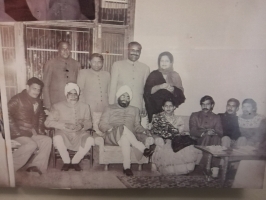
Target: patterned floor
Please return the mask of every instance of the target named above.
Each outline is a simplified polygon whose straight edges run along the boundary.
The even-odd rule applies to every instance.
[[[221,180],[219,179],[215,179],[208,182],[204,176],[178,176],[172,175],[174,176],[135,176],[131,177],[123,176],[118,176],[118,179],[128,188],[221,188]],[[232,181],[227,181],[225,184],[224,188],[230,188],[232,184]]]

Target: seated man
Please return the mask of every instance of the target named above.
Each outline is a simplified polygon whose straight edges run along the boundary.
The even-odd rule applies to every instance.
[[[33,77],[27,81],[27,85],[25,90],[18,94],[12,97],[10,101],[8,102],[9,120],[11,135],[11,139],[21,144],[19,148],[13,153],[13,160],[14,170],[16,171],[26,164],[26,163],[38,147],[39,151],[36,155],[27,169],[27,171],[32,172],[36,172],[40,174],[46,172],[51,149],[52,141],[50,137],[43,135],[45,134],[44,129],[45,114],[43,108],[42,102],[39,98],[41,91],[43,87],[43,82],[37,78]]]
[[[77,172],[82,170],[79,164],[81,160],[94,144],[94,140],[86,130],[92,128],[92,123],[90,109],[88,104],[83,103],[79,101],[79,97],[80,91],[78,85],[74,83],[68,83],[65,87],[65,92],[66,100],[53,105],[50,113],[45,123],[46,126],[55,128],[55,135],[53,139],[55,147],[58,149],[59,153],[62,158],[64,164],[61,171],[68,171],[72,166]],[[71,161],[67,149],[77,152]]]
[[[141,126],[140,121],[140,112],[138,108],[129,105],[132,98],[132,92],[128,85],[124,85],[117,91],[116,95],[117,103],[109,106],[103,113],[100,120],[99,124],[99,128],[105,135],[105,144],[121,146],[123,157],[123,166],[124,168],[123,172],[128,176],[134,176],[130,168],[130,147],[131,145],[141,152],[145,157],[149,157],[154,151],[154,147],[149,149],[140,141],[145,141],[150,134],[148,130],[146,130]],[[148,145],[153,145],[153,138]],[[134,153],[137,155],[137,152]]]
[[[208,96],[205,96],[201,98],[200,103],[202,110],[202,111],[197,112],[193,113],[190,117],[189,124],[190,132],[191,136],[193,136],[197,138],[197,144],[200,145],[204,146],[215,145],[220,145],[221,143],[221,139],[223,135],[223,131],[220,117],[212,112],[215,103],[212,97]]]
[[[233,146],[235,143],[237,146],[236,142],[238,138],[239,138],[241,134],[239,128],[238,120],[238,116],[236,114],[239,108],[240,102],[236,99],[232,98],[227,101],[226,110],[226,112],[224,113],[219,113],[219,115],[221,118],[222,125],[223,129],[223,135],[224,137],[222,139],[222,146],[224,146],[228,148]]]
[[[258,147],[265,136],[266,132],[266,119],[263,115],[257,114],[257,103],[252,99],[245,99],[242,103],[242,110],[243,114],[238,117],[239,126],[240,128],[241,136],[238,141],[238,145],[241,146],[249,145],[251,146]]]

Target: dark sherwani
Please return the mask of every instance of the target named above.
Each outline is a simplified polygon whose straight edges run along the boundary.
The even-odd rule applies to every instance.
[[[199,112],[195,112],[191,114],[189,122],[190,134],[198,139],[197,140],[197,141],[199,145],[207,146],[212,145],[220,145],[221,143],[221,138],[223,135],[223,130],[220,117],[212,112],[204,113],[206,112],[200,111]],[[202,132],[203,133],[207,131],[207,129],[214,129],[217,135],[212,136],[206,135],[202,136]]]
[[[44,86],[43,92],[44,100],[44,104],[46,108],[50,109],[53,104],[60,102],[65,100],[65,92],[64,94],[65,85],[70,82],[77,83],[77,79],[79,68],[80,70],[81,66],[79,62],[69,57],[68,59],[64,59],[59,56],[49,61],[45,64],[44,70],[44,74],[43,78]]]
[[[227,136],[231,138],[229,139],[236,140],[240,137],[241,134],[239,129],[238,116],[226,113],[219,113],[218,115],[220,116],[223,129],[223,136]]]

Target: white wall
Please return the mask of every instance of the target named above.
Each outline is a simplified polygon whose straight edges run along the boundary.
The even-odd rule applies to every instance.
[[[185,90],[187,101],[177,109],[177,113],[187,115],[200,109],[199,102],[200,98],[207,94],[212,96],[216,103],[214,110],[215,113],[224,112],[226,101],[233,96],[242,102],[246,98],[253,98],[258,104],[258,112],[266,115],[266,0],[156,0],[137,0],[134,39],[142,44],[143,48],[140,60],[150,66],[152,71],[157,69],[157,59],[159,54],[164,51],[170,51],[174,56],[174,68],[181,76]]]

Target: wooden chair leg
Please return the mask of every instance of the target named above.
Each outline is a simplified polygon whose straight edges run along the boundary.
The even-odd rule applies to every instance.
[[[53,145],[52,149],[53,159],[53,168],[56,168],[56,160],[55,149]]]
[[[108,164],[105,164],[105,166],[104,170],[107,171],[108,171]]]
[[[94,162],[93,153],[93,147],[92,145],[90,152],[90,166],[92,169],[93,165],[93,160]]]
[[[151,163],[151,171],[157,171],[157,166],[153,163]]]
[[[138,167],[138,171],[142,171],[142,164],[139,164]]]

